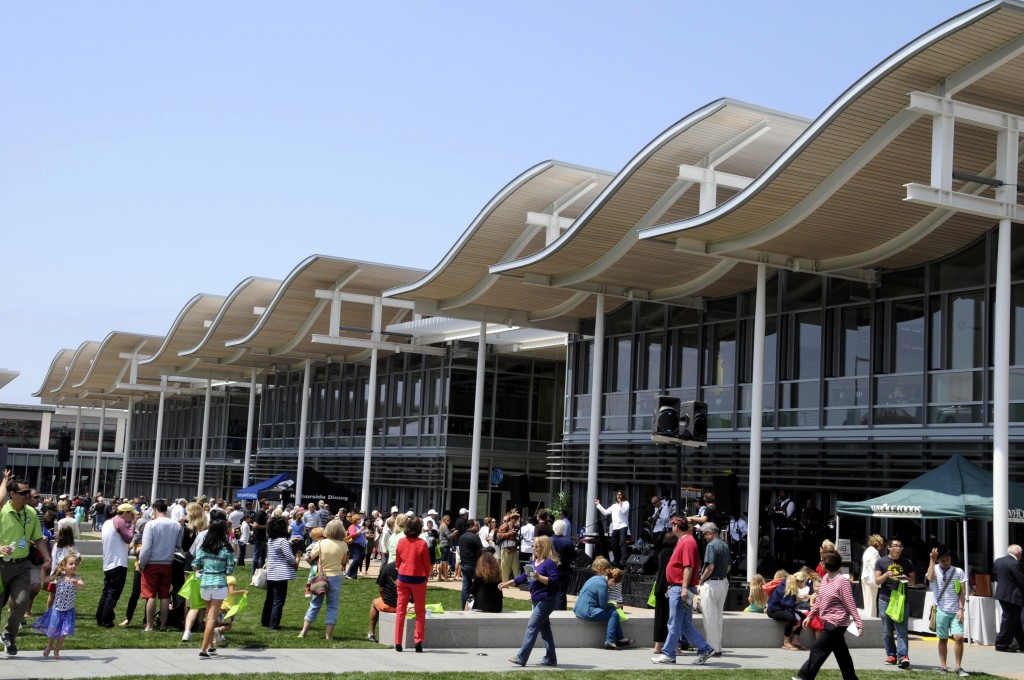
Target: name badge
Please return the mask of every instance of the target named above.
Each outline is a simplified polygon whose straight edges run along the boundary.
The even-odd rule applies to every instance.
[[[25,548],[26,546],[26,541],[24,537],[22,537],[22,538],[19,542],[18,547],[21,548]]]

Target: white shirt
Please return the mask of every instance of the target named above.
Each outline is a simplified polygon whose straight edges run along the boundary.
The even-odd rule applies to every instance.
[[[170,519],[176,522],[180,521],[185,515],[185,508],[176,502],[170,509]]]
[[[661,500],[658,508],[656,508],[654,515],[654,523],[653,532],[665,532],[669,527],[669,521],[671,517],[667,501]]]
[[[730,521],[729,532],[733,541],[742,541],[747,537],[748,531],[747,521],[741,517]]]
[[[107,571],[116,567],[128,567],[128,544],[116,528],[115,521],[121,517],[116,515],[102,524],[101,536],[103,559],[103,570]]]
[[[621,528],[627,528],[629,523],[628,513],[630,509],[630,505],[628,501],[624,501],[621,503],[617,503],[606,509],[599,502],[596,507],[599,511],[606,516],[611,516],[611,530],[614,531]]]
[[[526,524],[522,525],[520,532],[521,542],[520,549],[523,553],[532,554],[533,552],[533,544],[535,529],[534,525],[528,521]]]
[[[228,516],[228,520],[230,524],[230,527],[232,530],[240,526],[244,518],[244,513],[239,509],[237,510],[233,510]]]
[[[491,539],[492,533],[489,528],[482,526],[479,530],[478,535],[481,541],[482,547],[486,549],[494,545]]]
[[[875,565],[881,555],[876,548],[871,545],[864,551],[862,559],[861,582],[870,585],[875,585]]]

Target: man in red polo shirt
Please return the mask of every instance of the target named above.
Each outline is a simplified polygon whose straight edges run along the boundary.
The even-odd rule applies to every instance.
[[[671,520],[672,531],[679,540],[666,568],[666,579],[668,586],[666,596],[669,601],[668,635],[662,646],[662,653],[653,657],[652,662],[658,664],[676,664],[676,648],[681,633],[687,640],[698,652],[698,657],[692,661],[694,665],[702,665],[712,656],[714,650],[692,624],[692,606],[700,576],[700,560],[696,541],[692,533],[695,523],[688,523],[685,518],[676,517]]]

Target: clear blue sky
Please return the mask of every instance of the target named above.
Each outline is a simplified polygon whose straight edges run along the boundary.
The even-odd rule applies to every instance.
[[[0,366],[22,372],[0,395],[0,403],[32,403],[51,360],[60,349],[103,338],[112,330],[164,334],[183,305],[196,293],[226,294],[248,275],[283,278],[304,258],[315,253],[430,269],[440,260],[485,203],[511,179],[537,162],[554,159],[615,172],[661,131],[709,101],[729,97],[813,118],[861,76],[904,44],[975,3],[944,0],[721,2],[646,0],[642,2],[448,2],[10,2],[0,5],[0,227],[4,244],[0,309]]]

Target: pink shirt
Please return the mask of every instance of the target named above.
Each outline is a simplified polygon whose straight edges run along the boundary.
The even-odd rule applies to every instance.
[[[864,628],[858,611],[856,607],[849,579],[839,574],[831,578],[827,574],[822,580],[809,615],[816,612],[822,620],[837,626],[849,626],[851,616],[859,629]]]

